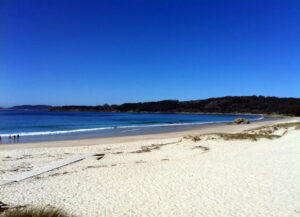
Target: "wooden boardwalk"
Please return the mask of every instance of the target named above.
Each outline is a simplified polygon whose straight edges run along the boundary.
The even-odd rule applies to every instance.
[[[98,161],[100,159],[105,155],[103,154],[86,154],[84,155],[80,155],[76,156],[57,162],[51,164],[46,166],[42,167],[26,172],[14,175],[5,180],[2,180],[1,184],[0,182],[0,186],[7,184],[14,183],[12,182],[17,182],[30,178],[55,169],[77,162],[89,157],[96,157]]]

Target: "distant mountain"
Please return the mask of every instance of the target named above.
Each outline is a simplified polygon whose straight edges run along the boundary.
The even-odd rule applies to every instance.
[[[50,109],[51,107],[52,109],[52,106],[46,105],[22,105],[18,106],[14,106],[7,109],[12,110],[23,110],[38,111],[45,111]]]
[[[146,112],[169,113],[175,113],[177,112],[182,113],[186,112],[193,113],[224,113],[222,114],[236,113],[269,114],[280,114],[296,116],[300,116],[300,98],[281,98],[275,97],[253,96],[225,96],[227,97],[212,98],[201,100],[184,101],[172,100],[166,100],[154,102],[126,103],[119,105],[113,105],[85,106],[62,106],[49,108],[52,111],[75,111],[98,112]]]

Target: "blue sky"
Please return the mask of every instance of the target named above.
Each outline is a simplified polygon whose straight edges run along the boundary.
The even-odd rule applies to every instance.
[[[213,0],[156,1],[96,0],[92,1],[60,0],[2,0],[0,4],[0,106],[8,106],[24,104],[43,104],[60,105],[81,104],[92,105],[170,99],[188,100],[231,95],[259,95],[289,97],[300,97],[300,1],[279,0],[234,0],[221,1]]]

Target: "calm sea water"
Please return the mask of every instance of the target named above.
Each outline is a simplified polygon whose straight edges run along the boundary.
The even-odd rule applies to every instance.
[[[13,142],[13,138],[9,142],[8,136],[20,134],[19,142],[45,141],[97,137],[102,137],[130,135],[165,132],[187,129],[200,126],[204,124],[219,123],[232,121],[238,116],[232,115],[213,115],[191,114],[153,114],[131,113],[114,113],[82,112],[60,112],[38,111],[6,111],[2,110],[0,113],[0,134],[3,143]],[[237,117],[243,117],[252,120],[258,120],[263,118],[259,116],[254,116],[240,115]]]

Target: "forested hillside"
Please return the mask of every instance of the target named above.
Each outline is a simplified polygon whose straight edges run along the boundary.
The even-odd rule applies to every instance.
[[[119,105],[113,105],[85,106],[62,106],[49,108],[52,111],[83,111],[106,112],[177,112],[223,113],[242,113],[265,114],[284,114],[296,116],[300,116],[300,98],[281,98],[275,97],[253,96],[226,96],[228,97],[212,98],[201,100],[186,101],[170,100],[166,100],[154,102],[126,103]]]

